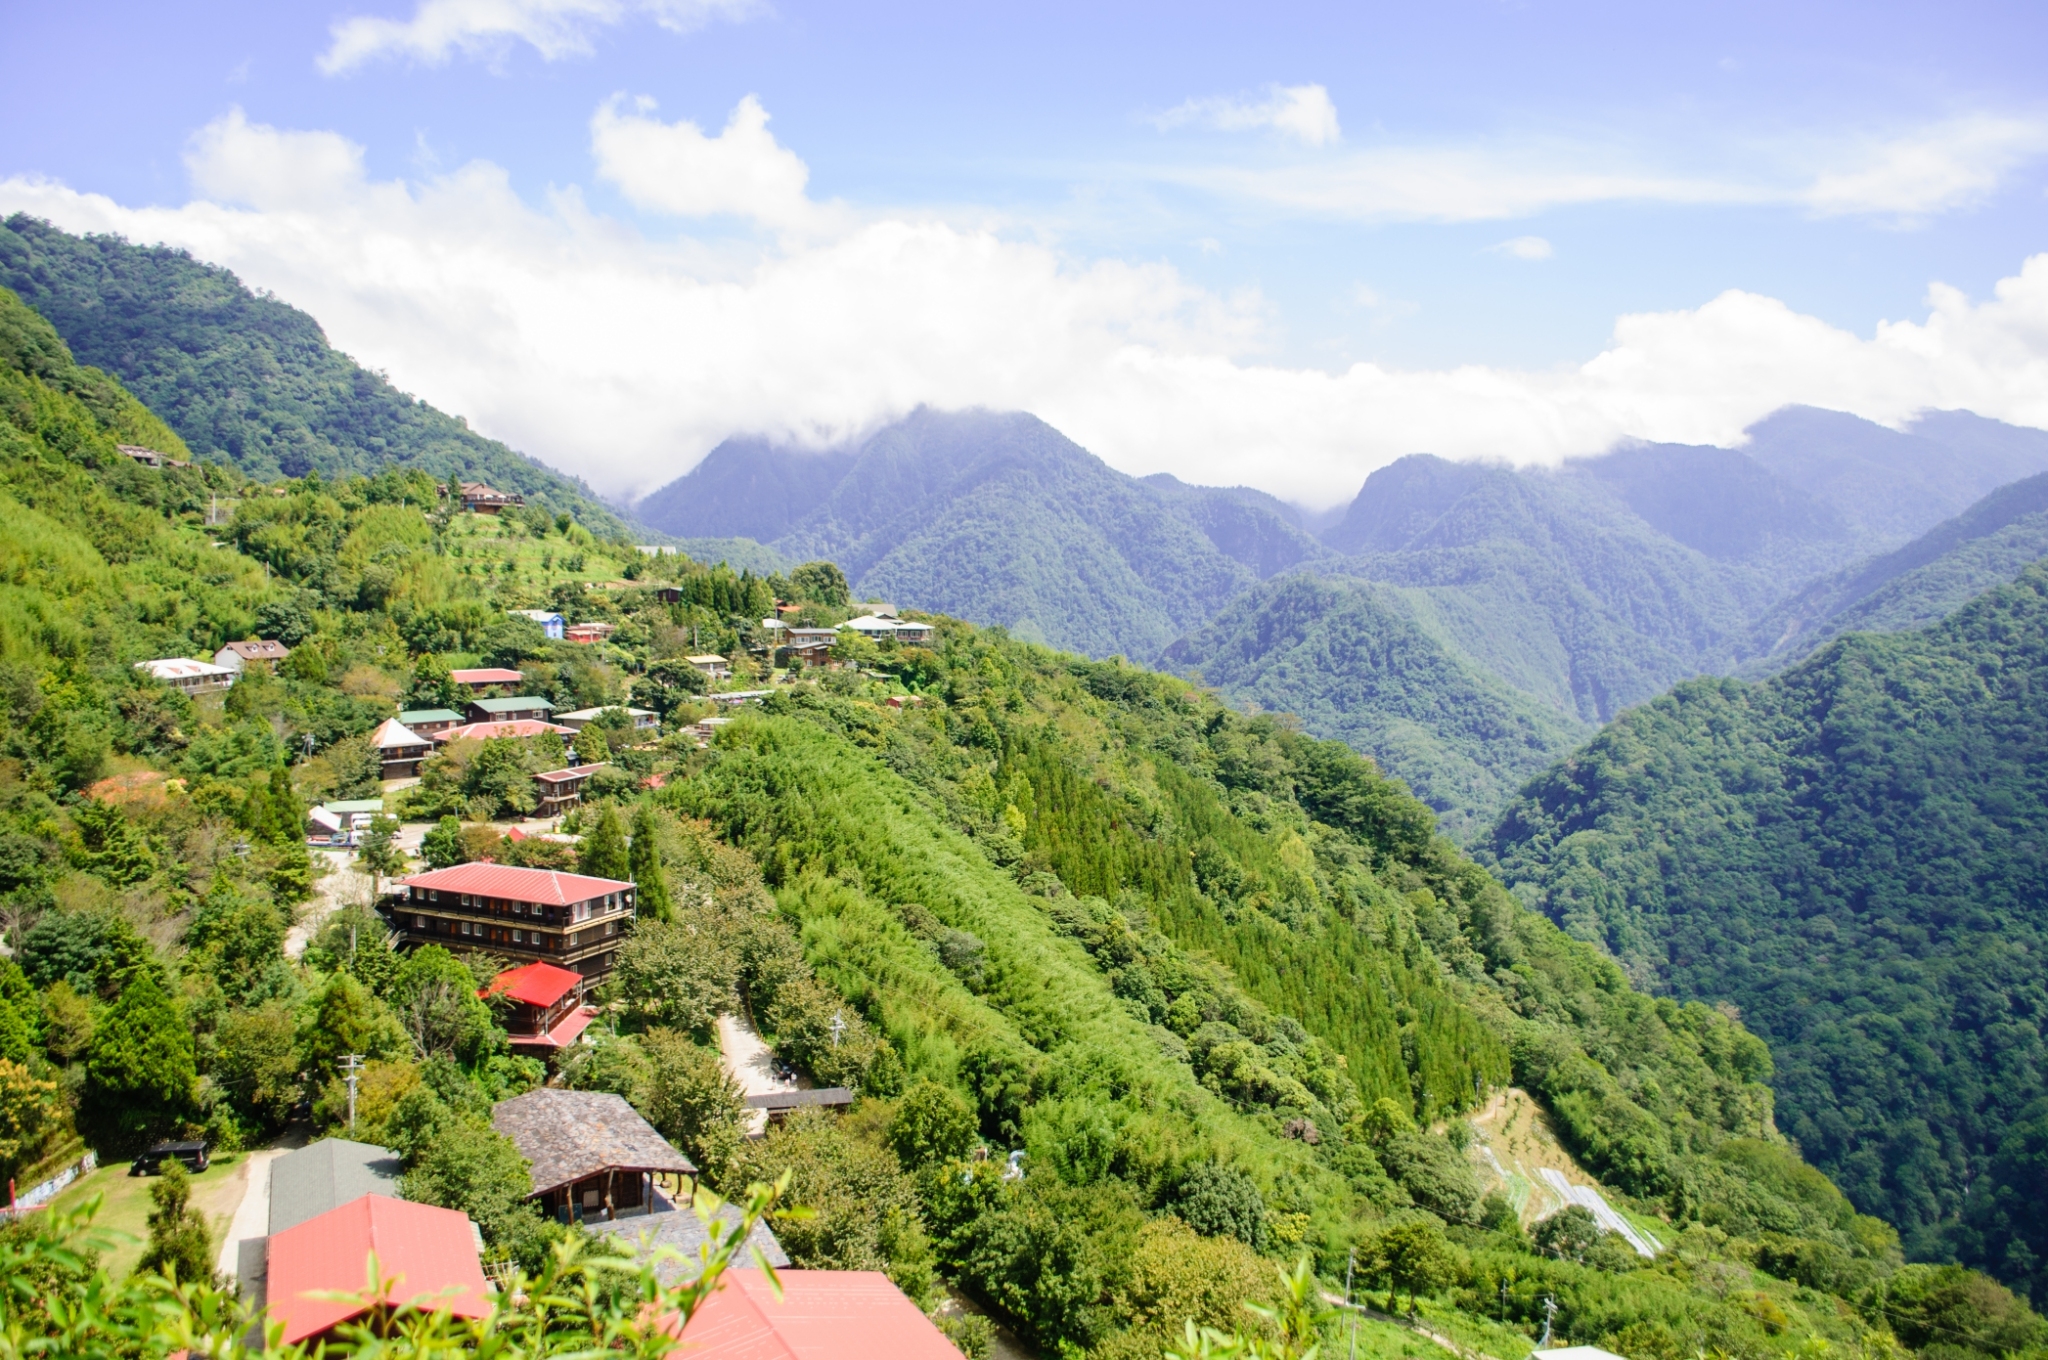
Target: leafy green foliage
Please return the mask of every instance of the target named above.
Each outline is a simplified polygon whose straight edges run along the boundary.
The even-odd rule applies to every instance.
[[[203,1215],[190,1205],[190,1181],[183,1163],[173,1159],[166,1161],[156,1184],[150,1189],[152,1208],[148,1216],[148,1244],[137,1270],[158,1273],[183,1282],[204,1282],[212,1279],[212,1241]]]
[[[133,1150],[176,1129],[191,1112],[196,1071],[192,1037],[172,1001],[152,975],[144,972],[131,981],[96,1027],[85,1060],[84,1084],[77,1113],[81,1131],[110,1151]]]

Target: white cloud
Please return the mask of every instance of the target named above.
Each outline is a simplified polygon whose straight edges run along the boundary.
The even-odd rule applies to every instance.
[[[649,116],[655,106],[651,100],[637,100],[630,112],[621,112],[622,99],[616,98],[599,108],[591,121],[592,145],[599,176],[617,185],[631,201],[642,207],[689,218],[727,214],[749,218],[774,229],[791,230],[819,226],[822,211],[805,196],[809,170],[798,156],[778,144],[766,127],[770,117],[754,95],[748,95],[736,106],[719,136],[709,138],[692,122],[663,123]]]
[[[1550,259],[1554,253],[1550,242],[1541,236],[1525,235],[1505,240],[1487,248],[1488,252],[1505,255],[1518,260],[1535,262]]]
[[[431,65],[444,63],[454,56],[492,59],[500,57],[514,44],[525,43],[549,61],[591,53],[593,32],[641,15],[676,33],[690,32],[718,19],[741,21],[761,11],[759,0],[421,0],[410,20],[361,15],[337,21],[331,28],[331,45],[316,61],[320,70],[333,76],[382,57],[403,57]]]
[[[1152,119],[1161,130],[1190,125],[1204,126],[1226,131],[1270,129],[1311,146],[1328,146],[1341,140],[1337,112],[1326,88],[1319,84],[1267,87],[1263,98],[1223,97],[1192,99]]]
[[[1976,203],[1993,192],[2010,172],[2048,151],[2048,122],[2038,118],[1982,115],[1952,119],[1902,136],[1881,140],[1847,154],[1848,166],[1820,171],[1802,197],[1807,206],[1822,215],[1865,214],[1896,216],[1909,219]]]
[[[1997,189],[2018,168],[2048,153],[2048,116],[1984,115],[1950,119],[1918,128],[1858,138],[1799,138],[1744,146],[1736,158],[1746,169],[1741,175],[1662,169],[1633,146],[1527,136],[1356,147],[1310,164],[1166,165],[1145,171],[1154,178],[1310,215],[1365,222],[1461,222],[1526,218],[1557,208],[1612,202],[1651,202],[1687,205],[1778,205],[1822,215],[1862,215],[1907,221],[1972,205]]]
[[[681,473],[721,438],[746,431],[815,443],[854,436],[921,403],[1033,410],[1123,470],[1248,484],[1315,505],[1350,497],[1368,471],[1410,451],[1538,463],[1600,450],[1625,437],[1729,444],[1753,421],[1785,403],[1808,402],[1899,424],[1921,409],[1957,407],[2048,428],[2048,254],[2033,258],[1982,302],[1935,286],[1924,316],[1854,335],[1758,295],[1730,291],[1694,309],[1620,317],[1608,347],[1580,364],[1536,371],[1477,366],[1411,372],[1362,363],[1331,373],[1252,362],[1266,322],[1257,297],[1218,299],[1164,265],[1074,261],[1047,248],[933,220],[845,220],[823,235],[713,244],[688,236],[660,242],[592,212],[572,188],[531,207],[488,162],[412,182],[370,180],[359,148],[332,133],[277,131],[232,113],[193,138],[189,167],[201,197],[180,208],[131,208],[42,179],[0,180],[0,211],[25,210],[67,227],[181,245],[314,314],[337,345],[426,399],[613,494],[646,492]]]

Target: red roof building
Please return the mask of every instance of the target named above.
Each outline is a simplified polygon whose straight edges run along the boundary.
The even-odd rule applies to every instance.
[[[426,872],[400,881],[386,909],[404,944],[439,944],[445,947],[479,949],[571,969],[587,980],[609,971],[622,934],[634,917],[633,883],[555,871],[485,863],[470,863]]]
[[[454,684],[474,688],[519,684],[523,678],[522,672],[505,668],[474,668],[452,670],[449,677]]]
[[[538,1054],[560,1051],[576,1041],[596,1016],[596,1008],[580,1004],[583,974],[544,962],[535,962],[502,973],[479,993],[485,999],[503,996],[511,1004],[504,1020],[512,1048]]]
[[[778,1271],[783,1296],[778,1301],[767,1279],[756,1269],[736,1268],[723,1275],[719,1288],[698,1307],[681,1334],[691,1360],[961,1360],[961,1353],[909,1298],[881,1272],[804,1270]]]
[[[411,1306],[427,1312],[441,1307],[465,1318],[487,1317],[494,1305],[480,1265],[478,1238],[470,1221],[461,1212],[369,1194],[269,1237],[267,1295],[271,1316],[284,1324],[283,1340],[287,1345],[314,1337],[375,1308]],[[360,1297],[338,1299],[314,1297],[322,1293],[368,1294],[369,1257],[374,1252],[382,1286],[382,1303]]]
[[[462,739],[484,740],[509,737],[525,739],[548,733],[573,737],[575,729],[533,719],[477,722],[451,728],[432,734],[432,740],[443,744]]]

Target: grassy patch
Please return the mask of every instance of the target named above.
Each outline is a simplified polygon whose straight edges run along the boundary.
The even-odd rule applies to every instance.
[[[152,1206],[149,1190],[159,1182],[155,1176],[130,1176],[128,1161],[106,1164],[63,1191],[51,1204],[54,1212],[76,1209],[95,1195],[104,1197],[93,1228],[115,1238],[104,1253],[103,1263],[114,1278],[126,1277],[140,1258],[147,1241],[147,1218]],[[217,1154],[206,1171],[192,1178],[194,1202],[206,1215],[217,1247],[240,1201],[245,1180],[239,1168],[245,1154]]]

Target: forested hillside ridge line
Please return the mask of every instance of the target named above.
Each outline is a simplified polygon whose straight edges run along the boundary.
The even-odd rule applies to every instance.
[[[1957,516],[1938,525],[1904,547],[1850,567],[1810,585],[1772,611],[1758,625],[1752,651],[1760,657],[1742,668],[1743,673],[1770,673],[1798,661],[1841,633],[1895,631],[1930,626],[1986,590],[2012,580],[2025,566],[2048,555],[2048,474],[2040,474],[2000,487]]]
[[[1483,853],[1515,891],[1579,937],[1601,942],[1640,984],[1677,997],[1732,1005],[1774,1048],[1779,1116],[1791,1137],[1865,1209],[1900,1224],[1911,1256],[1975,1263],[2038,1298],[2048,1297],[2048,1247],[2036,1208],[2048,1198],[2048,1006],[2039,959],[2048,945],[2041,889],[2048,817],[2048,734],[2040,698],[2048,689],[2048,565],[2037,564],[1925,631],[1842,637],[1770,681],[1699,680],[1624,715],[1586,747],[1528,786],[1487,838]]]
[[[559,707],[613,708],[577,734],[578,754],[606,759],[562,841],[505,839],[491,821],[530,810],[548,738],[449,744],[393,809],[437,818],[420,851],[430,865],[482,858],[632,879],[643,910],[603,997],[605,1020],[558,1078],[623,1095],[729,1193],[791,1170],[789,1200],[816,1213],[776,1224],[799,1267],[883,1269],[920,1303],[966,1290],[1044,1349],[1147,1358],[1182,1339],[1182,1323],[1243,1327],[1243,1301],[1277,1298],[1276,1265],[1303,1257],[1335,1288],[1355,1246],[1362,1280],[1503,1360],[1519,1360],[1555,1298],[1559,1333],[1647,1360],[1809,1354],[1818,1340],[1872,1354],[1950,1344],[1986,1358],[2035,1345],[2041,1321],[1976,1275],[1897,1265],[1895,1237],[1846,1203],[1772,1128],[1768,1052],[1733,1019],[1631,990],[1619,968],[1523,908],[1438,833],[1428,811],[1350,750],[1229,709],[1177,679],[1054,652],[941,616],[935,647],[844,641],[846,668],[788,676],[749,646],[766,598],[799,600],[796,618],[829,623],[860,607],[830,563],[807,563],[778,580],[614,549],[579,526],[455,512],[421,473],[255,485],[226,465],[141,468],[114,446],[155,428],[111,380],[80,371],[32,311],[8,308],[0,483],[36,537],[9,536],[0,748],[0,872],[14,959],[0,963],[0,1152],[14,1175],[83,1134],[111,1157],[165,1133],[203,1133],[224,1148],[267,1141],[304,1100],[322,1131],[348,1118],[339,1059],[364,1053],[354,1132],[400,1152],[404,1194],[474,1218],[492,1259],[538,1268],[578,1230],[545,1222],[519,1195],[526,1168],[488,1122],[490,1104],[542,1079],[475,993],[504,963],[483,953],[394,952],[379,915],[352,904],[312,917],[320,881],[303,838],[307,803],[379,791],[369,731],[399,708],[447,704],[451,665],[511,664]],[[1525,1229],[1510,1200],[1487,1200],[1457,1147],[1465,1109],[1509,1080],[1532,1092],[1575,1155],[1669,1245],[1648,1262],[1566,1213]],[[738,1006],[812,1079],[860,1093],[847,1116],[804,1118],[749,1143],[710,1026]],[[247,631],[291,642],[275,676],[253,667],[224,694],[185,696],[149,679],[133,660],[198,653]],[[702,749],[686,726],[713,711],[689,654],[723,650],[740,686],[773,691]],[[600,644],[557,643],[508,610],[542,602],[616,625]],[[205,1225],[180,1222],[146,1258],[189,1277],[213,1261]],[[5,1296],[31,1336],[62,1325],[40,1287]],[[367,837],[361,867],[403,873],[387,822]],[[666,735],[648,740],[615,705],[658,711]],[[972,1153],[1023,1150],[1021,1182]],[[100,1261],[67,1268],[64,1287],[90,1288]],[[312,936],[296,960],[281,945],[294,923]]]
[[[466,421],[409,396],[330,345],[318,321],[270,295],[254,293],[231,272],[166,246],[136,246],[115,235],[73,235],[19,212],[0,223],[0,284],[16,292],[50,322],[81,361],[107,370],[158,413],[200,460],[227,462],[260,481],[316,473],[328,479],[417,469],[441,481],[481,481],[521,496],[550,513],[567,512],[600,536],[630,537],[627,521],[580,481],[472,431]]]
[[[1328,554],[1296,524],[1291,508],[1254,490],[1190,487],[1171,478],[1138,479],[1120,473],[1027,413],[919,409],[843,451],[816,453],[745,440],[727,441],[684,477],[642,501],[635,510],[655,526],[678,535],[773,533],[768,545],[788,561],[829,557],[844,568],[856,592],[1009,629],[1013,634],[1091,655],[1124,654],[1146,662],[1263,576]]]
[[[1592,735],[1593,728],[1512,689],[1452,649],[1418,618],[1408,596],[1382,583],[1310,573],[1292,573],[1247,591],[1199,631],[1175,644],[1163,664],[1192,674],[1244,707],[1296,714],[1306,731],[1346,742],[1403,782],[1436,813],[1446,833],[1463,842],[1479,832],[1522,784]]]

